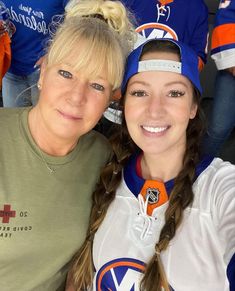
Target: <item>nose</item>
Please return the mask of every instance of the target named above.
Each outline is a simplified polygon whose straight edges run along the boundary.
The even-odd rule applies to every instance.
[[[74,106],[80,106],[84,105],[87,101],[87,93],[86,86],[85,82],[79,81],[78,83],[77,81],[75,85],[74,83],[69,93],[68,100],[69,103]]]
[[[165,111],[165,103],[164,98],[159,94],[160,95],[156,94],[157,95],[150,96],[147,109],[148,113],[151,117],[158,118],[160,116],[164,115]]]

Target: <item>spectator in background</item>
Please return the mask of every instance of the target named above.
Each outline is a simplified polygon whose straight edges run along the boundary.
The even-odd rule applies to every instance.
[[[181,41],[185,43],[195,50],[200,59],[200,68],[202,68],[206,61],[208,30],[208,9],[203,0],[147,0],[149,1],[141,0],[121,0],[130,11],[132,11],[136,18],[137,26],[137,31],[143,38],[143,43],[146,39],[153,38],[170,38]]]
[[[0,4],[6,8],[10,16],[11,21],[15,27],[15,32],[12,37],[11,42],[12,58],[10,67],[3,80],[2,94],[4,107],[26,106],[35,105],[38,99],[38,89],[36,85],[40,75],[39,66],[41,62],[41,58],[45,53],[44,49],[51,34],[53,34],[55,30],[62,18],[63,13],[68,0],[49,0],[45,1],[25,0],[20,1],[10,0],[1,0]]]
[[[221,0],[215,19],[215,26],[212,35],[211,56],[214,60],[218,70],[215,81],[213,104],[211,115],[209,119],[207,132],[203,141],[203,149],[204,153],[214,156],[218,155],[225,141],[227,140],[235,125],[235,0]]]
[[[168,38],[182,41],[191,47],[197,54],[199,58],[199,68],[202,69],[206,61],[207,51],[208,27],[208,9],[203,0],[176,0],[178,1],[170,0],[132,0],[121,0],[125,5],[135,16],[138,35],[138,40],[135,46],[137,46],[148,39],[155,38]],[[105,118],[102,119],[97,128],[100,131],[107,136],[111,134],[113,130],[112,126],[116,123],[120,123],[121,110],[118,110],[118,105],[114,101],[104,113]]]

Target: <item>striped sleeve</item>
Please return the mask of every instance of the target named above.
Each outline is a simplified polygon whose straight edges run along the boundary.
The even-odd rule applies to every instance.
[[[221,70],[235,66],[235,0],[221,0],[215,19],[215,25],[212,33],[211,52],[211,56],[214,60],[218,69]]]

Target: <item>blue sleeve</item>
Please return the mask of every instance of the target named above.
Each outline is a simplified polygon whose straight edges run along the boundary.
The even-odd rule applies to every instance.
[[[208,9],[203,0],[199,0],[195,1],[189,1],[191,2],[188,21],[188,27],[194,28],[192,32],[191,30],[192,35],[191,36],[191,40],[189,44],[197,53],[204,63],[206,62],[207,56],[208,34]]]
[[[229,281],[230,287],[229,291],[234,291],[235,289],[235,254],[234,254],[230,261],[228,266],[227,269],[227,276]]]

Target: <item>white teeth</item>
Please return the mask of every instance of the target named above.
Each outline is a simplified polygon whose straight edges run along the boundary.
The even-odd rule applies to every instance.
[[[162,132],[168,128],[166,127],[155,127],[143,126],[144,129],[149,132],[153,133],[157,133]]]

